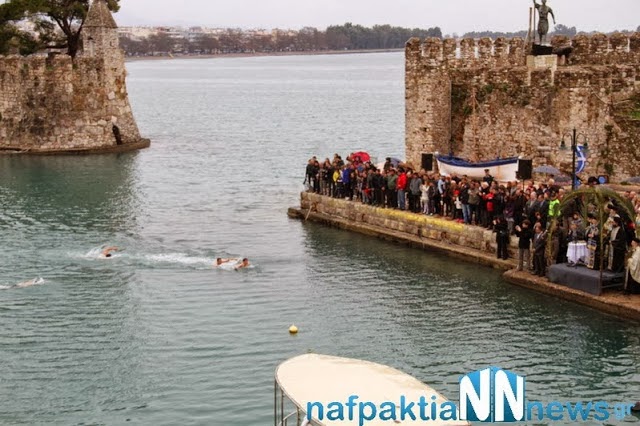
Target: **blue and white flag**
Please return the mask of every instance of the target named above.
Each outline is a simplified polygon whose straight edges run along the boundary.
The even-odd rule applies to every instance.
[[[585,170],[587,163],[587,155],[585,151],[583,146],[577,146],[576,149],[576,161],[577,159],[576,168],[576,174],[581,173]]]

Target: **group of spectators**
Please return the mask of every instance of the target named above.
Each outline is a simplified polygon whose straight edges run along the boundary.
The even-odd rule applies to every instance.
[[[555,184],[552,176],[545,184],[532,181],[498,183],[487,169],[482,179],[473,179],[466,176],[446,176],[423,170],[414,170],[411,165],[394,163],[389,157],[380,168],[352,153],[344,159],[336,153],[331,161],[328,157],[322,162],[315,157],[310,159],[306,168],[305,183],[309,191],[336,198],[342,198],[380,207],[438,216],[470,225],[480,226],[495,231],[498,249],[497,258],[507,259],[509,240],[514,235],[519,238],[519,257],[518,268],[523,269],[525,263],[536,274],[545,275],[548,263],[566,263],[568,243],[580,239],[589,240],[588,232],[591,224],[583,224],[580,219],[583,208],[578,201],[561,211],[559,206],[566,193],[565,189]],[[629,217],[612,199],[610,207],[611,218],[606,225],[608,248],[605,249],[608,269],[617,271],[624,268],[624,254],[620,265],[620,248],[614,262],[610,259],[612,230],[619,219],[620,236],[624,236],[624,246],[625,252],[635,236],[635,228],[640,229],[640,199],[635,192],[628,191],[623,195],[634,205],[635,217]],[[560,227],[550,230],[550,225],[556,217]],[[588,185],[597,185],[597,179],[590,179]],[[528,260],[533,246],[533,265]],[[613,234],[614,240],[620,240],[617,230]],[[552,247],[546,247],[550,239]]]

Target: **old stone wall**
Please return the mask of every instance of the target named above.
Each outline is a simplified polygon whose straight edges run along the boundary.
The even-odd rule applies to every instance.
[[[73,60],[68,55],[56,55],[47,57],[40,56],[24,57],[14,56],[0,57],[0,148],[34,151],[50,151],[97,148],[139,142],[141,138],[129,104],[125,83],[124,58],[121,69],[108,58],[100,57],[79,57]],[[118,129],[114,133],[114,124]]]
[[[571,150],[560,151],[560,141],[574,128],[579,132],[578,143],[588,142],[590,150],[589,163],[584,175],[607,174],[618,180],[640,174],[638,131],[640,127],[640,105],[629,108],[640,90],[640,34],[607,36],[599,34],[591,37],[579,36],[572,40],[561,37],[554,38],[552,43],[557,49],[566,48],[560,56],[540,57],[527,57],[523,39],[472,40],[411,39],[406,46],[406,141],[407,160],[420,164],[420,153],[450,153],[476,161],[515,156],[534,159],[534,166],[549,164],[571,173]],[[571,145],[570,137],[566,136],[565,143]]]
[[[328,216],[334,219],[351,221],[354,225],[361,224],[379,227],[384,230],[396,231],[409,237],[416,237],[442,245],[450,244],[463,248],[476,250],[495,256],[497,251],[496,234],[479,227],[469,226],[452,221],[440,218],[391,209],[378,208],[356,202],[328,197],[304,191],[301,195],[301,209],[307,210]],[[511,238],[510,255],[513,260],[517,251],[517,238]]]

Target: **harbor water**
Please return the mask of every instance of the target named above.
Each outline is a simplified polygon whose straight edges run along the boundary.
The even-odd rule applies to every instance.
[[[286,358],[309,351],[385,363],[413,375],[457,402],[459,376],[494,364],[526,376],[528,400],[629,402],[640,399],[640,329],[637,324],[506,284],[497,271],[366,237],[287,218],[287,207],[298,205],[307,159],[365,150],[382,162],[386,156],[404,157],[404,61],[402,53],[142,61],[127,63],[129,97],[142,134],[152,140],[151,148],[135,153],[90,156],[0,157],[0,227],[2,234],[0,270],[0,425],[117,425],[121,424],[255,426],[272,424],[274,368]],[[249,257],[253,267],[239,271],[213,269],[215,257]],[[108,244],[122,248],[111,259],[100,259],[100,248]],[[15,287],[16,283],[40,277],[36,285]],[[301,331],[292,337],[287,330],[294,323]]]

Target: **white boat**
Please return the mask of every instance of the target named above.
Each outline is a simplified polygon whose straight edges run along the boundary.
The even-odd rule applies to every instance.
[[[518,170],[519,157],[515,157],[503,159],[497,159],[492,161],[472,162],[456,157],[450,156],[434,155],[437,161],[440,174],[447,176],[456,175],[461,177],[465,175],[470,178],[481,179],[485,176],[485,169],[489,169],[489,172],[495,180],[504,182],[517,180],[516,174]]]
[[[460,417],[456,406],[427,385],[407,374],[388,366],[361,360],[316,354],[306,354],[291,358],[278,366],[275,375],[274,398],[274,426],[354,426],[363,424],[367,426],[416,425],[471,425],[467,421],[454,420]],[[408,402],[420,401],[421,397],[428,403],[426,413],[430,413],[431,404],[452,406],[456,417],[445,420],[439,419],[424,421],[416,404],[414,412],[418,419],[407,418],[400,421],[400,412],[401,398]],[[396,405],[397,419],[367,418],[372,416],[372,408],[365,409],[366,418],[359,415],[358,403],[371,403],[373,407],[380,407],[380,415],[385,402]],[[337,404],[344,404],[344,419],[328,419],[329,408],[333,407],[334,415]],[[349,402],[354,402],[353,415],[350,419],[348,413]],[[385,405],[393,411],[393,406]]]

